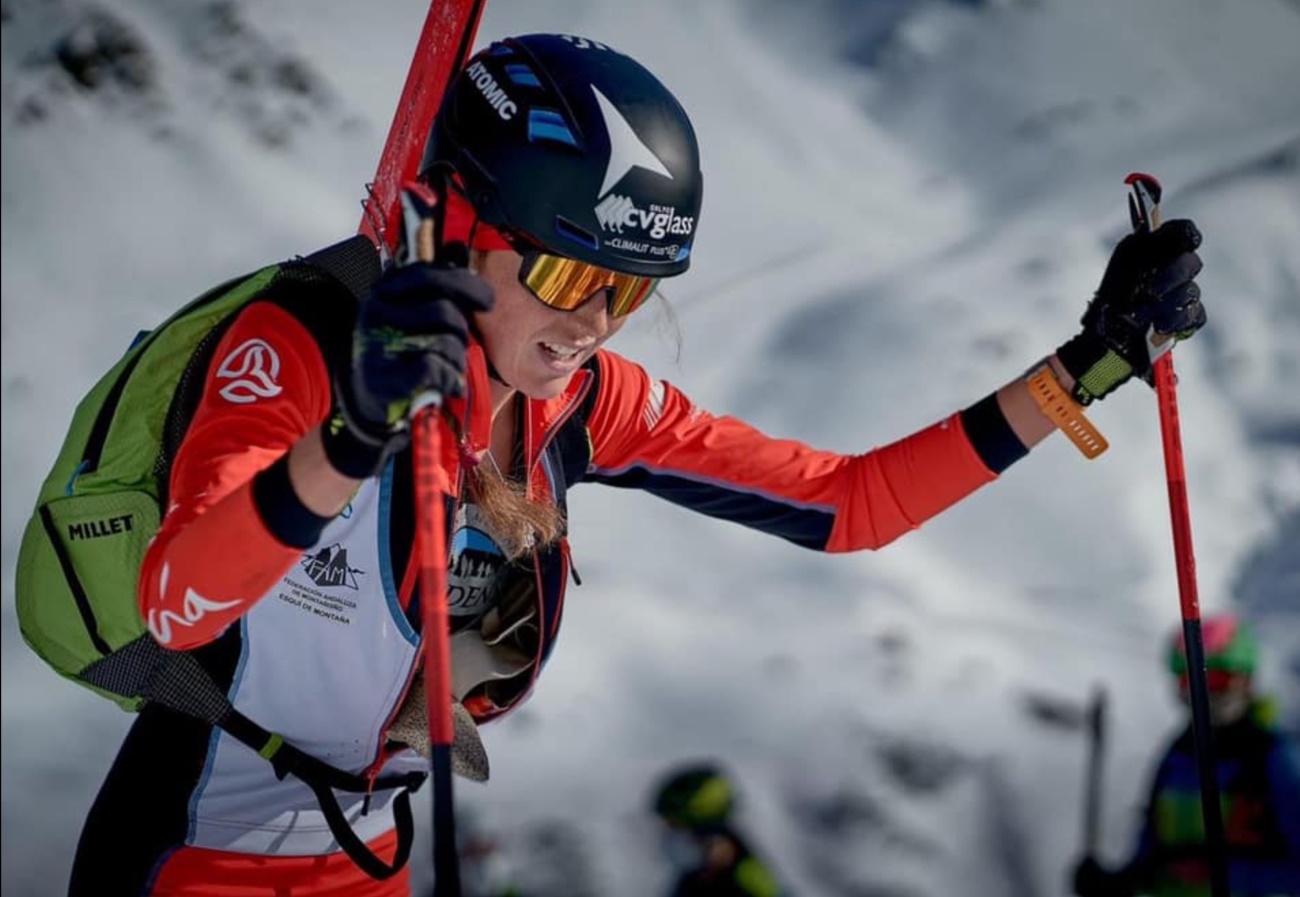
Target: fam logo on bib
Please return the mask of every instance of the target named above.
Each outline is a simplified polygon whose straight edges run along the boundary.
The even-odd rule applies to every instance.
[[[365,572],[359,569],[349,567],[347,557],[347,549],[336,543],[311,554],[305,555],[300,564],[312,581],[320,587],[342,587],[355,590],[359,589],[357,574]]]

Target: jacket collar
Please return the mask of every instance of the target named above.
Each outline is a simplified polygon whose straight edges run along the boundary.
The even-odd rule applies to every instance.
[[[452,405],[455,415],[462,423],[462,441],[465,451],[475,455],[487,449],[491,440],[492,410],[490,380],[485,349],[477,340],[471,339],[467,352],[466,380],[467,384],[466,395]],[[575,373],[563,392],[554,398],[544,400],[526,399],[525,433],[520,434],[529,453],[526,459],[529,467],[544,448],[555,424],[570,413],[573,407],[587,392],[592,373],[584,367]]]

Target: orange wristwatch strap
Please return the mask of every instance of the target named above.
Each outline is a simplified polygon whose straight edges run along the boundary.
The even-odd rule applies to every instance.
[[[1108,448],[1108,442],[1086,417],[1081,406],[1066,392],[1049,366],[1045,363],[1034,370],[1027,379],[1030,393],[1039,407],[1088,459],[1095,458]]]

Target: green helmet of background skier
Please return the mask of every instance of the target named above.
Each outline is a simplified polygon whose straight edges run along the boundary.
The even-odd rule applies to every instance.
[[[715,764],[703,763],[684,768],[669,775],[655,790],[654,812],[666,822],[676,827],[695,830],[720,827],[726,824],[735,806],[736,794],[732,784]]]
[[[1249,626],[1234,613],[1222,613],[1202,619],[1202,634],[1206,669],[1208,673],[1216,673],[1249,678],[1255,673],[1259,646]],[[1168,652],[1168,661],[1171,672],[1178,677],[1185,677],[1188,672],[1187,650],[1183,634],[1180,629],[1171,636]]]
[[[1244,620],[1231,612],[1205,617],[1202,621],[1202,639],[1204,650],[1205,678],[1211,724],[1218,726],[1231,725],[1251,714],[1263,720],[1272,715],[1271,704],[1256,697],[1254,686],[1254,675],[1257,667],[1258,647],[1254,634]],[[1171,636],[1168,651],[1168,663],[1171,671],[1177,678],[1180,699],[1190,706],[1191,685],[1185,640],[1180,629]]]

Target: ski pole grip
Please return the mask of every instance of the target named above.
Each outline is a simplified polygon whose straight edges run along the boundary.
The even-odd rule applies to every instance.
[[[419,224],[416,234],[415,257],[419,262],[433,262],[435,258],[434,221],[426,217]]]
[[[1159,181],[1152,175],[1140,172],[1133,172],[1125,178],[1125,182],[1132,190],[1129,200],[1129,208],[1134,232],[1152,232],[1161,226],[1161,212],[1160,205],[1163,189]],[[1158,332],[1151,328],[1147,338],[1154,362],[1163,352],[1158,350],[1173,339],[1175,335]]]
[[[435,390],[429,390],[419,394],[412,400],[410,412],[410,417],[414,418],[428,408],[436,409],[441,406],[443,398],[442,394]]]
[[[1157,200],[1148,210],[1149,218],[1149,225],[1152,230],[1159,229],[1161,222],[1161,209]],[[1174,339],[1174,334],[1168,334],[1153,330],[1149,338],[1150,343],[1157,348]]]
[[[401,200],[406,239],[408,248],[407,262],[432,263],[436,256],[436,233],[433,213],[437,203],[437,196],[427,185],[417,182],[408,182],[402,191]],[[428,390],[415,397],[412,402],[409,415],[412,420],[427,409],[436,409],[442,405],[443,395],[435,390]]]
[[[439,201],[438,195],[426,184],[416,181],[406,183],[401,193],[401,201],[405,241],[405,262],[434,262],[436,254],[436,237],[435,216]],[[402,258],[399,254],[399,263]]]

